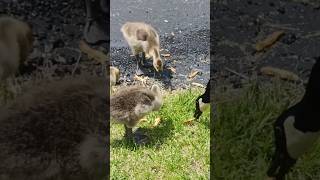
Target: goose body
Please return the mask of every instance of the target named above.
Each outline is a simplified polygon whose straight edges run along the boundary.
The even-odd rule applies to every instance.
[[[320,98],[320,59],[315,64],[312,69],[308,84],[304,95],[301,101],[295,105],[286,110],[279,116],[274,124],[275,151],[273,157],[273,158],[267,173],[269,177],[274,179],[279,180],[285,179],[286,174],[289,172],[299,158],[310,149],[319,138],[320,136],[320,122],[319,120],[320,116],[319,112]]]

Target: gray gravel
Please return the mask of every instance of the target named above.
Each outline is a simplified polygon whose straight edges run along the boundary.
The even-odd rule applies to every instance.
[[[130,56],[131,52],[120,31],[121,26],[127,21],[143,21],[150,24],[157,29],[160,36],[160,45],[163,50],[162,53],[170,53],[172,57],[166,58],[165,67],[174,67],[177,73],[175,74],[166,69],[162,75],[154,74],[153,68],[147,69],[146,75],[152,79],[156,79],[163,83],[167,87],[173,89],[188,87],[191,82],[197,82],[205,85],[210,75],[210,59],[209,55],[210,43],[209,35],[210,31],[209,21],[210,11],[209,0],[178,0],[172,1],[166,0],[162,1],[154,0],[134,0],[130,1],[122,0],[112,0],[110,13],[111,21],[110,33],[111,37],[111,64],[118,67],[121,72],[121,81],[131,85],[135,71],[136,64],[133,58]],[[188,75],[192,69],[196,69],[202,72],[191,81],[186,80]]]

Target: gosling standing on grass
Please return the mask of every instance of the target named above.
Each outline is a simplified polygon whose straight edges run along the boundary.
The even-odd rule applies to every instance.
[[[194,118],[199,119],[202,114],[210,105],[210,81],[212,80],[209,80],[206,87],[205,92],[196,99],[196,109],[194,114]]]
[[[160,56],[160,49],[159,36],[155,29],[150,25],[142,22],[127,22],[121,27],[121,31],[125,39],[129,45],[132,51],[132,52],[136,59],[137,63],[137,68],[136,73],[137,75],[141,75],[145,74],[141,71],[140,65],[144,66],[145,64],[145,58],[152,58],[153,60],[153,65],[154,69],[158,72],[163,70],[163,62]],[[142,53],[142,59],[140,58],[139,53]]]
[[[32,49],[33,39],[32,32],[30,26],[26,23],[16,19],[12,17],[2,16],[0,19],[0,82],[3,81],[9,77],[13,77],[18,70],[19,66],[23,64]]]
[[[140,135],[132,132],[132,128],[136,126],[143,117],[152,111],[158,111],[162,107],[163,101],[162,95],[159,86],[153,85],[150,90],[149,88],[136,86],[130,87],[126,87],[112,95],[110,101],[110,110],[112,119],[116,121],[115,122],[124,124],[125,130],[125,138],[134,138],[135,142],[138,144],[142,143],[147,140],[147,135]]]
[[[299,157],[313,146],[316,141],[320,135],[320,62],[319,57],[318,59],[314,66],[313,66],[309,80],[304,96],[301,101],[284,112],[279,116],[274,125],[275,143],[275,152],[270,166],[267,174],[271,179],[281,180],[285,179],[285,176],[290,170],[294,165]]]

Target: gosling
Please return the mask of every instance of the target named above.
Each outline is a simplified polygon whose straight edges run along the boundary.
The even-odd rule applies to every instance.
[[[158,111],[162,107],[163,103],[163,98],[159,86],[153,85],[150,90],[144,87],[133,86],[125,88],[117,92],[111,96],[110,103],[110,110],[111,116],[114,121],[118,123],[124,124],[125,130],[125,137],[129,139],[134,138],[135,142],[139,144],[149,138],[145,135],[140,135],[136,133],[133,134],[132,128],[135,127],[144,116],[153,111]]]
[[[153,65],[154,69],[158,72],[163,70],[163,62],[160,56],[160,45],[159,36],[157,32],[151,25],[141,22],[127,22],[121,27],[121,31],[125,39],[129,45],[132,51],[132,52],[136,59],[137,63],[137,67],[136,74],[140,76],[144,74],[140,67],[140,63],[143,67],[145,64],[145,58],[152,58],[153,60]],[[140,58],[139,53],[142,53],[142,59]]]
[[[14,76],[17,72],[19,68],[26,60],[28,56],[32,49],[33,41],[32,31],[30,26],[26,23],[12,17],[2,16],[0,19],[0,82],[2,82],[8,78]]]

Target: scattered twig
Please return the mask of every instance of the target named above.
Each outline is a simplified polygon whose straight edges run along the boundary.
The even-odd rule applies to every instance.
[[[243,78],[247,80],[250,79],[248,77],[231,69],[226,67],[225,70],[229,71],[230,72]]]
[[[267,23],[263,25],[269,27],[270,27],[278,29],[288,30],[292,30],[295,31],[300,29],[297,28],[289,27],[287,27],[291,25],[289,24],[275,24]]]
[[[79,55],[77,59],[76,63],[72,71],[72,74],[71,75],[73,76],[75,72],[78,67],[80,60],[82,56],[82,54],[79,50]]]
[[[205,88],[205,86],[199,83],[193,82],[191,84],[198,87]]]

